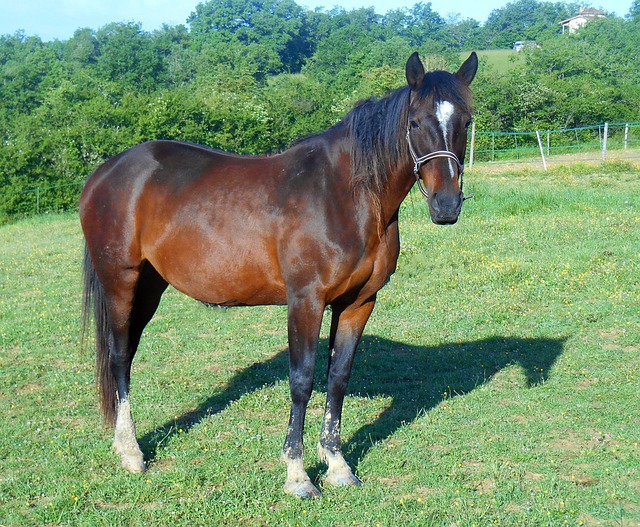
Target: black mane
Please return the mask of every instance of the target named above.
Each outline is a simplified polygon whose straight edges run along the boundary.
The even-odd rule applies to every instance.
[[[408,118],[410,91],[409,87],[403,87],[392,92],[384,98],[379,100],[372,98],[361,101],[348,113],[343,122],[347,127],[352,140],[351,149],[354,183],[377,194],[381,193],[386,184],[389,172],[409,158],[408,148],[404,139]]]

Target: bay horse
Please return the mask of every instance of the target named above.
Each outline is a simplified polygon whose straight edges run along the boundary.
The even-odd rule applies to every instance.
[[[85,240],[84,277],[84,325],[89,324],[92,310],[96,334],[96,375],[105,421],[115,427],[113,447],[123,467],[134,473],[146,470],[143,455],[136,438],[129,397],[131,365],[144,328],[151,319],[168,284],[202,303],[221,306],[288,305],[289,376],[291,409],[282,455],[287,469],[284,491],[304,499],[321,495],[303,466],[303,430],[307,405],[311,395],[322,318],[326,307],[331,306],[330,349],[326,406],[318,447],[321,460],[328,466],[324,482],[335,485],[361,485],[342,455],[340,434],[342,409],[355,351],[379,292],[395,269],[400,249],[398,225],[399,206],[416,182],[427,199],[431,218],[435,224],[455,224],[463,205],[462,178],[468,126],[471,118],[471,83],[477,71],[478,59],[473,52],[455,74],[442,71],[426,72],[416,52],[406,61],[406,85],[378,100],[370,99],[357,104],[337,125],[272,156],[244,156],[229,154],[193,144],[161,140],[142,143],[108,160],[89,177],[81,195],[79,211]]]

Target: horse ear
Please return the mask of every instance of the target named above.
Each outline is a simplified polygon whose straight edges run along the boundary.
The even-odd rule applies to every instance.
[[[472,52],[465,62],[461,66],[456,75],[464,82],[468,85],[472,82],[476,74],[478,67],[478,58],[476,53]]]
[[[406,67],[406,76],[408,84],[412,90],[417,90],[421,85],[425,75],[425,70],[417,52],[414,52],[410,57],[407,62]]]

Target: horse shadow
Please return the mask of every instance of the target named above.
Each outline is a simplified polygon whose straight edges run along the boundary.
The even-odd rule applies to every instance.
[[[380,396],[390,398],[391,402],[375,420],[361,427],[343,444],[343,454],[354,470],[374,444],[393,435],[400,427],[452,397],[462,396],[491,381],[496,374],[510,366],[519,366],[523,373],[527,388],[534,388],[547,380],[554,364],[563,351],[566,338],[522,338],[497,336],[480,340],[427,346],[415,346],[375,336],[364,336],[358,349],[349,385],[348,395],[369,397]],[[228,405],[245,394],[288,378],[288,361],[287,350],[282,350],[268,360],[249,365],[231,378],[225,389],[209,398],[194,410],[168,422],[140,437],[140,445],[147,462],[151,462],[180,429],[183,434],[210,416],[223,411]],[[326,392],[326,368],[329,342],[323,338],[316,368],[315,391]],[[318,479],[323,467],[318,464],[308,470],[311,479]],[[283,422],[283,436],[287,425]]]

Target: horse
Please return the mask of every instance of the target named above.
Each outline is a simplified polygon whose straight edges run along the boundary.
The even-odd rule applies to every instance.
[[[463,166],[472,101],[471,84],[479,64],[473,51],[456,72],[426,71],[417,53],[410,55],[405,68],[407,84],[380,98],[361,101],[338,124],[319,134],[300,141],[283,152],[267,156],[240,156],[185,142],[156,140],[139,144],[106,161],[90,175],[81,193],[79,212],[85,242],[83,311],[85,329],[95,321],[96,378],[104,421],[115,428],[113,446],[124,468],[136,474],[147,469],[138,443],[130,403],[131,365],[144,328],[153,316],[168,285],[207,305],[231,306],[286,305],[291,409],[281,458],[286,465],[285,492],[305,499],[322,495],[303,467],[303,430],[307,405],[312,393],[321,322],[327,306],[331,308],[327,399],[318,447],[320,458],[327,466],[324,482],[331,485],[361,485],[342,455],[340,434],[343,403],[356,349],[375,304],[377,294],[395,270],[400,249],[398,219],[400,205],[416,182],[426,198],[432,222],[446,226],[457,222],[463,203]]]

